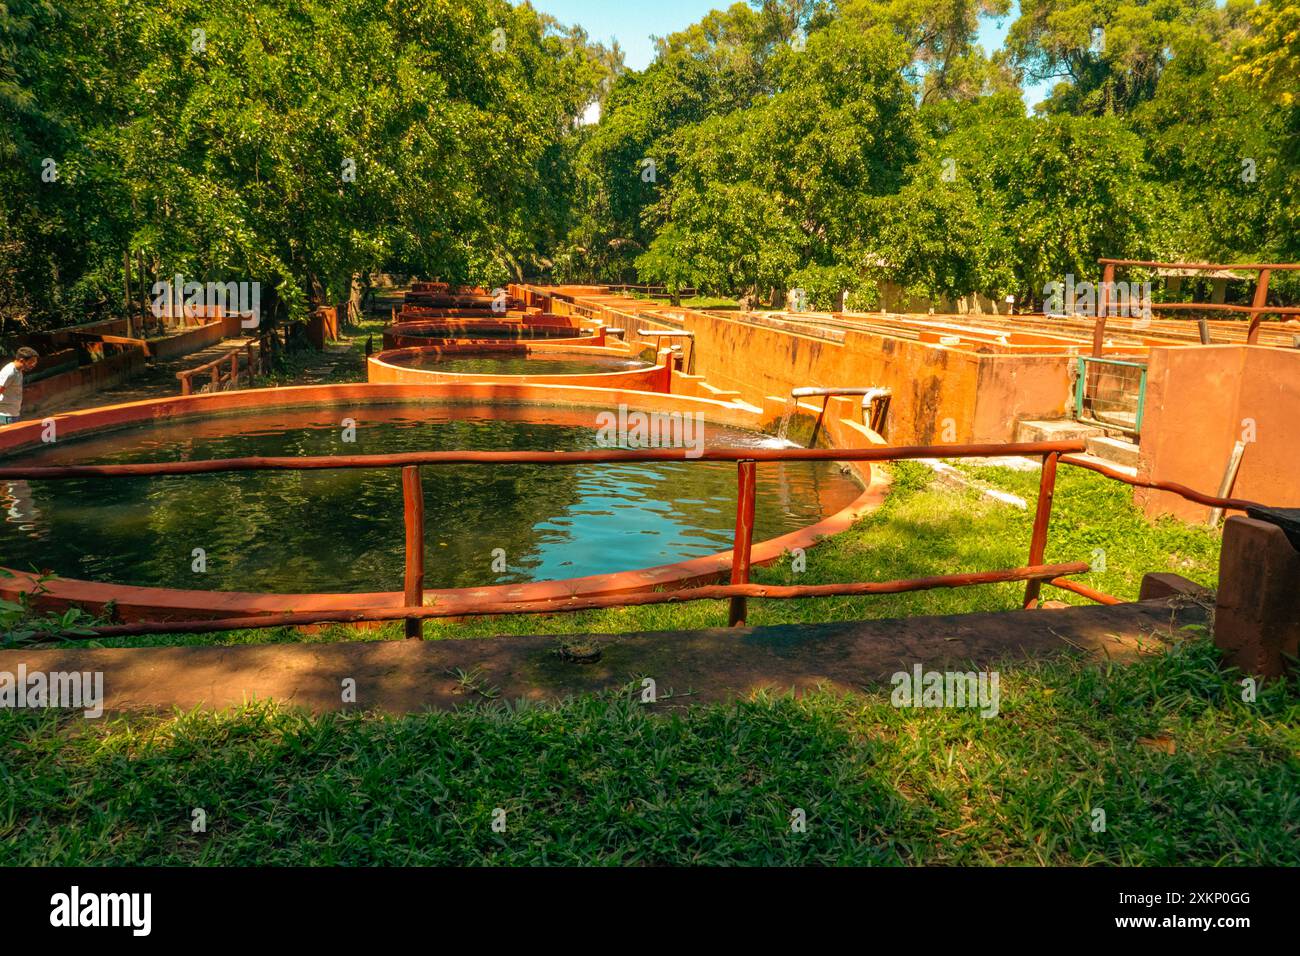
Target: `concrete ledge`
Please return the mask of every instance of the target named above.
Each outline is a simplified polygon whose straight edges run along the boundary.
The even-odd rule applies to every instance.
[[[1198,597],[1211,594],[1208,589],[1185,577],[1174,573],[1157,572],[1144,575],[1140,586],[1139,597],[1141,601],[1165,599],[1180,595],[1191,597]]]
[[[1300,654],[1300,555],[1281,526],[1252,518],[1233,516],[1225,522],[1215,620],[1215,642],[1225,653],[1226,662],[1258,677],[1269,678],[1281,677]]]
[[[561,656],[554,637],[503,637],[475,640],[403,641],[170,648],[15,650],[0,652],[0,671],[103,671],[106,711],[112,713],[196,708],[224,709],[255,700],[273,700],[317,712],[350,709],[341,702],[342,680],[356,681],[356,703],[350,708],[398,713],[443,709],[485,699],[555,701],[576,694],[620,689],[652,676],[662,703],[672,706],[743,698],[760,691],[802,693],[818,687],[846,691],[887,682],[892,674],[920,663],[926,668],[967,670],[1079,652],[1124,661],[1161,649],[1179,626],[1206,621],[1203,607],[1154,601],[1110,606],[1071,607],[1048,613],[1025,611],[808,625],[569,637],[583,652],[599,649],[599,660],[582,664]]]

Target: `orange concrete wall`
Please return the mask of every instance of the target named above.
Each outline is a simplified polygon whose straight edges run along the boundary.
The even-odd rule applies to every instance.
[[[395,360],[404,352],[423,351],[418,349],[382,352],[367,361],[367,374],[369,383],[392,384],[452,384],[469,382],[503,384],[564,385],[666,393],[671,391],[672,375],[670,366],[664,365],[622,371],[586,374],[532,375],[501,375],[441,372],[434,368],[417,368],[406,366]],[[529,349],[483,348],[482,353],[497,352],[580,357],[584,355],[626,355],[619,350],[594,348],[569,352],[555,349]],[[479,354],[479,349],[429,349],[448,354]]]
[[[1251,419],[1255,440],[1247,444],[1232,496],[1275,506],[1300,507],[1300,351],[1256,346],[1226,345],[1151,349],[1139,466],[1140,476],[1178,483],[1215,495],[1236,440],[1242,439]],[[1209,510],[1172,494],[1138,489],[1134,498],[1149,516],[1171,514],[1187,520],[1204,520]]]
[[[1069,356],[985,354],[866,331],[844,330],[842,342],[814,337],[784,328],[745,322],[719,315],[607,295],[585,297],[573,304],[518,286],[517,293],[531,302],[544,300],[559,315],[589,309],[601,323],[626,330],[628,344],[654,346],[657,341],[637,335],[639,328],[683,329],[694,333],[694,373],[714,387],[738,393],[744,401],[758,405],[766,395],[788,395],[792,388],[803,386],[889,387],[893,392],[886,436],[894,444],[1013,440],[1016,421],[1022,418],[1058,418],[1066,415],[1069,399]],[[691,344],[683,342],[689,370]]]
[[[160,361],[198,351],[220,342],[225,336],[225,319],[221,319],[175,334],[164,339],[150,340],[149,347],[152,357]]]
[[[95,392],[121,383],[144,369],[146,365],[146,358],[143,350],[137,348],[110,356],[100,361],[26,385],[24,389],[23,414],[27,418],[48,406]]]
[[[1070,387],[1070,368],[1074,359],[1068,356],[1044,355],[1009,356],[980,356],[975,397],[974,420],[969,440],[976,442],[1013,441],[1017,422],[1026,419],[1053,419],[1065,417],[1073,400]]]

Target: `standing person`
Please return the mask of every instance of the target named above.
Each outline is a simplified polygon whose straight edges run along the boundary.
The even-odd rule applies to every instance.
[[[36,351],[28,347],[18,348],[14,360],[0,369],[0,426],[7,425],[17,421],[21,414],[24,374],[35,368],[39,357]]]

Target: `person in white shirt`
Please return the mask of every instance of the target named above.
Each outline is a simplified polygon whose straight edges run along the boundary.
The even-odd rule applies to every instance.
[[[24,347],[17,350],[14,360],[0,369],[0,426],[11,424],[19,419],[22,407],[24,374],[36,368],[39,356],[33,349]]]

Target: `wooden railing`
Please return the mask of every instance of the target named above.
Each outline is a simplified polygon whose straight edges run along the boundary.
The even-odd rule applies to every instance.
[[[1255,502],[1204,494],[1181,484],[1134,477],[1073,455],[1084,451],[1083,441],[1049,442],[816,449],[707,449],[696,456],[683,449],[605,449],[563,452],[497,451],[447,451],[358,456],[252,458],[139,464],[0,467],[0,480],[57,480],[92,477],[175,476],[226,472],[401,468],[406,552],[403,607],[280,613],[237,618],[109,625],[65,634],[69,639],[172,633],[201,633],[286,626],[405,620],[407,637],[422,637],[422,620],[450,616],[546,613],[727,598],[731,626],[745,623],[748,598],[780,599],[880,594],[1020,581],[1026,582],[1023,607],[1037,607],[1043,582],[1100,603],[1117,604],[1119,599],[1067,579],[1090,570],[1088,562],[1044,563],[1058,464],[1062,462],[1093,471],[1134,486],[1169,491],[1200,504],[1234,510],[1263,507]],[[729,461],[737,463],[738,497],[730,583],[657,591],[482,603],[467,611],[462,603],[450,608],[424,604],[424,512],[420,468],[428,466],[529,464],[551,466],[629,462],[692,462]],[[809,461],[884,462],[930,458],[1037,456],[1043,461],[1027,566],[1015,568],[879,582],[787,586],[750,584],[757,463],[764,462]]]
[[[1258,276],[1251,306],[1234,305],[1219,303],[1161,303],[1152,305],[1153,310],[1216,310],[1244,313],[1250,316],[1247,338],[1247,344],[1257,344],[1263,317],[1268,314],[1283,315],[1300,315],[1300,307],[1271,307],[1266,304],[1271,274],[1276,271],[1300,271],[1300,263],[1270,264],[1245,263],[1241,264],[1170,263],[1138,260],[1102,259],[1097,260],[1103,267],[1103,275],[1098,297],[1098,306],[1093,342],[1093,357],[1103,357],[1106,319],[1114,311],[1114,304],[1109,301],[1111,290],[1115,288],[1116,267],[1160,268],[1210,272],[1231,271],[1255,272]]]
[[[193,382],[195,377],[207,378],[210,392],[237,389],[240,376],[240,357],[245,358],[244,367],[248,374],[249,383],[251,386],[255,373],[253,351],[253,344],[249,341],[240,349],[191,369],[175,373],[181,385],[182,396],[193,394],[195,390]]]

